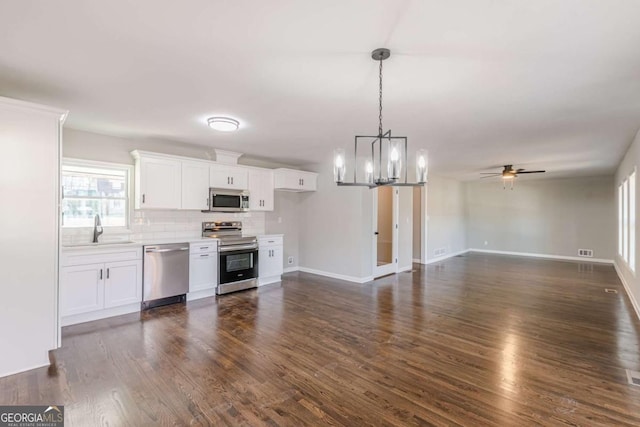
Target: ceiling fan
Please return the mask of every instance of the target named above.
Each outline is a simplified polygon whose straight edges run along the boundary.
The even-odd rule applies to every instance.
[[[503,188],[506,188],[506,182],[509,181],[511,182],[511,189],[513,189],[513,182],[516,177],[520,174],[524,174],[543,173],[547,171],[543,170],[537,170],[529,171],[521,168],[517,169],[513,169],[513,165],[504,165],[504,169],[500,172],[490,173],[481,173],[481,175],[486,175],[481,178],[501,177],[503,180]]]

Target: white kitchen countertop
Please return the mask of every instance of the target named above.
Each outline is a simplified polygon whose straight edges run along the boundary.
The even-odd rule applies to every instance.
[[[178,243],[193,243],[217,241],[219,239],[211,238],[205,238],[195,236],[197,237],[183,238],[153,239],[130,241],[126,241],[126,243],[115,241],[111,242],[109,241],[101,242],[97,244],[88,243],[84,244],[61,245],[61,250],[64,252],[69,252],[102,250],[127,249],[149,245],[171,244]],[[256,237],[261,238],[280,237],[284,234],[261,234]]]

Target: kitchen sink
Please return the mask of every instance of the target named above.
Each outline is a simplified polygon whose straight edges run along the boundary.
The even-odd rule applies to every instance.
[[[91,242],[87,243],[86,242],[66,244],[62,245],[63,248],[71,248],[92,247],[113,246],[117,245],[132,244],[137,243],[128,239],[123,241],[112,241],[92,243]]]

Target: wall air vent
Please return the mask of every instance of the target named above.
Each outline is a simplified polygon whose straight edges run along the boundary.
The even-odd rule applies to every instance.
[[[434,251],[434,256],[439,257],[437,256],[441,256],[445,254],[446,254],[446,248],[440,248],[435,250]]]
[[[591,249],[579,249],[578,252],[578,256],[585,257],[593,257],[593,250]]]

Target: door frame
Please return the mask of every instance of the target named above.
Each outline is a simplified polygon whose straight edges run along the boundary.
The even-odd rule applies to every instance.
[[[398,229],[399,207],[399,191],[396,187],[391,187],[392,193],[392,262],[381,266],[377,266],[377,234],[376,236],[378,221],[378,192],[379,188],[373,189],[373,200],[372,209],[373,217],[371,234],[372,240],[372,269],[374,278],[380,277],[398,272]]]

